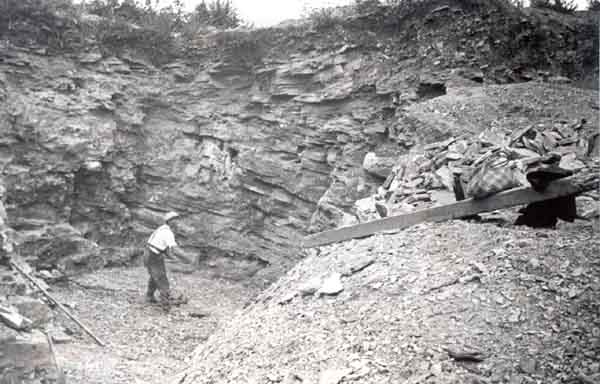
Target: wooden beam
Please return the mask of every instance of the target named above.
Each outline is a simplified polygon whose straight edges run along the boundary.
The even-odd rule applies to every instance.
[[[15,262],[11,259],[9,262],[12,267],[13,267],[42,292],[42,294],[58,307],[65,315],[76,323],[80,327],[99,345],[103,347],[106,346],[103,341],[98,338],[94,333],[83,324],[72,314],[56,299],[46,291],[42,285],[35,279],[31,276]]]
[[[388,217],[372,221],[322,232],[307,236],[302,243],[303,247],[315,247],[356,238],[365,237],[383,231],[401,229],[428,221],[437,222],[455,219],[480,213],[493,211],[519,205],[527,204],[580,193],[600,188],[600,178],[596,169],[552,182],[542,194],[528,187],[522,187],[501,192],[481,200],[469,199],[446,205],[434,207],[406,214]]]

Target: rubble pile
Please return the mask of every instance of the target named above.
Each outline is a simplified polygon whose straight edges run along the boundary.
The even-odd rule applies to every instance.
[[[43,383],[65,383],[64,374],[57,364],[53,348],[53,343],[63,340],[58,332],[51,323],[52,318],[50,309],[46,303],[39,299],[34,297],[33,293],[24,281],[13,271],[0,267],[0,383],[22,383],[26,384]]]
[[[283,278],[266,290],[249,306],[214,333],[193,353],[188,369],[169,382],[188,384],[228,383],[338,383],[351,384],[408,383],[599,383],[600,365],[597,357],[600,344],[598,259],[599,239],[596,235],[599,223],[579,221],[553,232],[460,221],[448,221],[440,223],[423,223],[395,233],[377,235],[326,246],[314,251]],[[328,295],[318,295],[325,281],[339,278],[341,284]]]
[[[38,299],[28,296],[15,295],[0,297],[0,383],[23,383],[27,384],[40,383],[64,383],[64,376],[57,364],[53,349],[53,339],[51,322],[51,314],[47,304]]]
[[[373,173],[375,169],[382,176],[381,170],[386,167],[389,171],[385,180],[376,195],[357,201],[355,207],[361,222],[387,216],[392,212],[396,214],[406,213],[437,205],[442,205],[457,201],[454,191],[455,179],[459,178],[461,186],[466,186],[470,177],[478,166],[501,150],[512,160],[517,160],[524,167],[553,152],[561,156],[559,167],[576,172],[585,170],[598,160],[599,144],[600,135],[582,119],[575,122],[560,121],[552,124],[542,123],[527,126],[520,130],[512,132],[500,127],[492,127],[473,137],[451,137],[446,140],[419,147],[400,157],[390,170],[390,159],[376,158],[374,153],[367,154],[363,167],[365,171]]]
[[[57,365],[54,353],[52,349],[52,341],[55,331],[51,325],[51,313],[47,304],[35,297],[33,292],[22,276],[16,271],[9,269],[8,262],[12,257],[13,262],[18,262],[22,269],[29,274],[33,272],[32,268],[26,263],[21,260],[17,260],[13,252],[12,230],[6,223],[6,217],[3,203],[0,199],[0,266],[0,384],[11,383],[35,384],[40,383],[64,383],[64,375]]]

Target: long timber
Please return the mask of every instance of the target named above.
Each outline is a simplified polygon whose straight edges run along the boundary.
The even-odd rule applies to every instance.
[[[598,169],[591,171],[583,172],[570,177],[551,182],[544,192],[537,192],[529,187],[522,187],[504,191],[483,199],[468,199],[445,205],[430,208],[406,214],[392,216],[368,222],[326,231],[307,236],[302,243],[303,247],[310,248],[367,236],[383,231],[398,230],[424,222],[438,222],[460,218],[482,213],[551,199],[559,197],[577,194],[600,188],[600,179]]]

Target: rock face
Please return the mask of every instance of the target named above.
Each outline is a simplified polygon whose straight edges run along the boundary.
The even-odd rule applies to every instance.
[[[165,211],[176,210],[184,215],[176,230],[179,242],[204,265],[219,275],[240,278],[262,272],[267,280],[287,269],[301,256],[298,245],[304,234],[354,220],[353,202],[373,194],[386,168],[363,169],[365,155],[371,151],[380,159],[395,159],[416,144],[445,139],[456,111],[428,111],[415,103],[491,83],[521,81],[538,77],[538,72],[570,60],[578,64],[589,39],[579,21],[559,22],[548,32],[537,16],[476,10],[458,5],[427,14],[427,19],[408,20],[398,33],[400,20],[385,18],[378,13],[355,20],[355,24],[324,33],[310,28],[251,32],[243,35],[222,33],[205,39],[193,57],[181,58],[159,69],[123,52],[113,56],[93,44],[82,54],[51,55],[41,48],[7,36],[0,49],[0,182],[10,225],[16,232],[17,250],[37,266],[74,268],[124,263],[136,257],[143,242]],[[528,67],[506,59],[506,52],[517,49],[513,40],[476,39],[472,36],[506,36],[504,28],[514,28],[527,36],[540,32],[540,47],[522,47]],[[541,101],[535,110],[522,111],[509,102],[496,107],[495,117],[509,111],[519,116],[523,125],[552,110]],[[565,65],[565,75],[580,78],[597,67],[597,53],[587,66]],[[595,95],[589,92],[576,102],[586,103]],[[555,54],[553,58],[539,59],[548,48]],[[474,130],[486,128],[466,119]]]

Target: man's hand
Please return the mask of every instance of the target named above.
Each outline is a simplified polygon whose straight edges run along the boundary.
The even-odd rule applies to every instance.
[[[186,264],[194,265],[195,264],[195,260],[194,258],[189,256],[184,250],[179,247],[176,247],[172,249],[171,248],[169,254],[173,257],[182,262]]]

